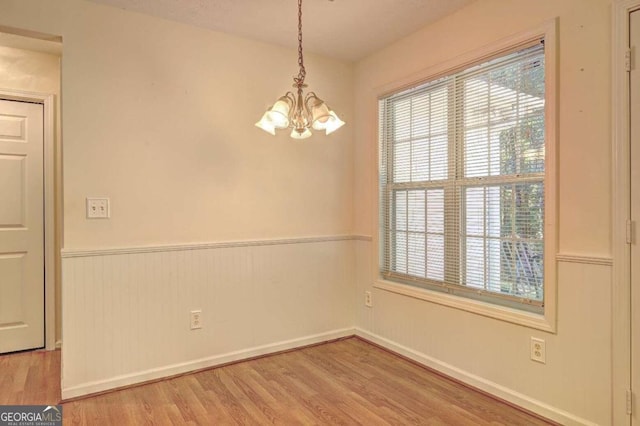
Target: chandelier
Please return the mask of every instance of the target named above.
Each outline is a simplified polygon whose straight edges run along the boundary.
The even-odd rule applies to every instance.
[[[291,128],[291,137],[297,139],[305,139],[312,135],[311,128],[319,131],[323,130],[329,135],[345,124],[327,104],[312,91],[303,96],[303,89],[307,87],[305,83],[306,72],[304,64],[302,41],[302,0],[298,0],[298,59],[299,71],[298,76],[293,78],[294,82],[293,87],[296,88],[296,93],[289,91],[282,96],[269,108],[255,125],[270,134],[275,135],[275,130]]]

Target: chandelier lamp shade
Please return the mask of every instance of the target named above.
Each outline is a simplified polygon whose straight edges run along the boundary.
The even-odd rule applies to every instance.
[[[312,135],[312,130],[325,131],[328,136],[345,124],[329,106],[312,91],[304,95],[306,71],[304,65],[302,38],[302,0],[298,0],[298,59],[299,71],[298,76],[293,78],[294,82],[295,93],[289,91],[282,96],[269,108],[255,125],[270,134],[275,135],[277,130],[291,128],[290,136],[295,139],[305,139]]]

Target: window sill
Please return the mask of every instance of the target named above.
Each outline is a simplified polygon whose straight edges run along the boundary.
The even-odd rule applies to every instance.
[[[373,286],[375,288],[445,306],[473,313],[495,319],[547,332],[556,333],[555,323],[550,322],[546,315],[541,315],[527,312],[516,309],[495,305],[458,296],[429,290],[404,284],[378,279]]]

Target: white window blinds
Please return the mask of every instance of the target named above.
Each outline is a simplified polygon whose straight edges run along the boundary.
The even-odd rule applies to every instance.
[[[451,75],[381,99],[380,104],[380,172],[381,274],[386,279],[455,292],[507,304],[518,303],[541,308],[543,304],[543,235],[544,223],[545,113],[544,43],[538,43]]]

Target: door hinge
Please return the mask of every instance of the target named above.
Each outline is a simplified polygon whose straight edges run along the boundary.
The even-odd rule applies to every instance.
[[[630,389],[626,391],[626,406],[627,414],[630,415],[632,414],[633,396],[632,389],[631,391]]]
[[[625,68],[627,72],[630,72],[632,69],[633,64],[632,63],[632,49],[630,48],[626,50],[625,55]]]
[[[633,244],[634,240],[634,230],[635,226],[634,221],[630,220],[627,220],[626,225],[626,243],[629,244]]]

